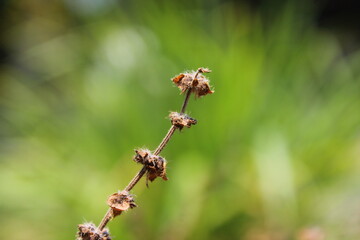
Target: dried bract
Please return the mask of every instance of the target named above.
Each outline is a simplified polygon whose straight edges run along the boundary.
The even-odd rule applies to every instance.
[[[144,165],[146,165],[149,160],[148,160],[150,155],[152,155],[150,150],[146,149],[137,149],[139,150],[135,150],[136,155],[134,156],[133,160],[138,163],[140,163]]]
[[[183,73],[173,78],[172,79],[172,80],[178,87],[181,91],[183,94],[186,90],[191,89],[192,92],[198,97],[204,96],[208,94],[211,94],[215,91],[212,91],[210,86],[209,84],[209,80],[203,75],[200,73],[207,73],[211,72],[209,69],[205,68],[199,68],[197,71],[193,71],[189,73]]]
[[[192,90],[198,98],[199,97],[204,96],[208,94],[211,94],[215,91],[211,90],[209,83],[209,80],[202,75],[200,73],[197,78],[193,81],[195,82],[197,79],[198,83]]]
[[[195,74],[189,73],[183,73],[185,74],[181,74],[173,78],[172,79],[172,80],[177,86],[181,91],[181,93],[183,93],[188,89],[192,87],[193,78]]]
[[[166,175],[166,165],[167,163],[165,159],[159,156],[152,155],[156,157],[157,158],[152,158],[147,166],[148,169],[147,174],[147,179],[151,181],[154,181],[157,177],[161,177],[164,180],[168,180],[167,176]]]
[[[99,231],[93,223],[83,223],[85,224],[80,224],[78,225],[77,240],[111,240],[108,229],[104,229],[101,231]]]
[[[210,69],[206,68],[204,68],[200,67],[199,69],[198,67],[198,72],[203,73],[209,73],[212,71]]]
[[[160,177],[164,180],[168,180],[166,176],[166,160],[160,156],[154,155],[147,149],[141,149],[139,150],[135,150],[136,154],[133,159],[137,162],[143,164],[147,169],[147,180],[153,181],[157,178],[155,177]]]
[[[195,125],[197,122],[198,121],[194,119],[185,114],[176,112],[171,112],[169,116],[170,119],[172,124],[173,125],[181,130],[182,130],[183,126],[184,127],[190,128],[192,126],[190,125]]]
[[[127,191],[120,191],[118,192],[113,194],[108,198],[107,203],[112,209],[113,211],[113,217],[115,217],[120,214],[122,214],[120,213],[129,209],[130,208],[131,209],[137,206],[135,203],[135,202],[132,195]]]

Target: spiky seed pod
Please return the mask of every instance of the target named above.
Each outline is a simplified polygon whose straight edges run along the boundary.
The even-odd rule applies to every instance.
[[[135,203],[133,196],[127,191],[120,191],[118,192],[113,194],[108,197],[107,203],[112,209],[113,213],[113,217],[115,217],[122,213],[123,211],[127,211],[129,208],[131,209],[137,206]]]
[[[176,77],[172,78],[172,80],[175,84],[181,91],[183,94],[186,90],[191,89],[192,92],[198,97],[204,96],[208,94],[212,94],[214,92],[211,88],[209,84],[209,80],[203,75],[200,73],[207,73],[211,72],[209,69],[205,68],[200,68],[196,71],[194,71],[186,73],[182,73]]]
[[[96,228],[95,224],[91,223],[83,223],[85,224],[80,224],[78,225],[77,240],[111,240],[110,234],[108,229],[104,229],[101,231],[100,231]]]
[[[184,126],[185,127],[189,128],[192,126],[190,125],[195,125],[197,122],[197,120],[192,118],[189,116],[185,114],[176,112],[171,112],[169,115],[169,117],[171,121],[172,125],[173,125],[179,129],[182,130]]]
[[[197,78],[194,80],[194,84],[197,79],[198,83],[193,87],[193,91],[197,97],[199,97],[204,96],[208,94],[212,94],[214,92],[211,88],[209,84],[209,80],[202,75],[200,73]]]
[[[152,155],[150,150],[146,149],[137,149],[139,150],[135,150],[136,155],[134,156],[133,160],[138,163],[140,163],[144,165],[146,164],[148,160],[148,156],[151,155]]]
[[[155,180],[157,177],[161,177],[164,180],[168,180],[167,176],[166,175],[166,167],[167,163],[165,159],[159,156],[152,155],[149,159],[149,161],[147,167],[148,168],[147,175],[147,179],[151,181],[151,182]]]
[[[192,87],[193,75],[192,77],[191,73],[183,73],[173,78],[172,79],[172,80],[177,86],[181,91],[181,93],[183,93],[188,89]]]
[[[160,156],[154,155],[152,154],[150,150],[146,149],[145,149],[134,150],[136,154],[133,159],[137,162],[143,164],[147,169],[147,180],[154,181],[157,177],[161,177],[164,180],[168,180],[166,176],[166,165],[167,163],[165,159]]]

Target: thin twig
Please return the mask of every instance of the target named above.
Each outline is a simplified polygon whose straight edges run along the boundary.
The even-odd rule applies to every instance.
[[[173,125],[172,125],[166,135],[163,139],[162,141],[154,152],[154,155],[159,155],[171,138],[174,133],[176,129],[177,128]]]
[[[111,220],[112,216],[112,210],[110,207],[101,221],[98,227],[99,230],[102,231],[110,220]]]
[[[192,81],[191,85],[186,86],[187,88],[185,97],[181,109],[181,113],[182,115],[185,111],[189,101],[191,94],[194,90],[195,88],[195,93],[196,91],[196,86],[194,86],[194,81],[197,81],[197,77],[200,72],[204,72],[204,68],[199,68],[195,74],[193,78],[193,83]],[[165,147],[173,135],[175,131],[178,127],[174,125],[172,125],[163,139],[159,145],[154,152],[154,155],[158,156]],[[133,188],[145,174],[148,170],[148,168],[145,164],[141,169],[134,177],[129,183],[124,190],[128,192],[132,190]],[[112,207],[110,207],[101,221],[97,229],[97,231],[103,231],[105,227],[112,218],[114,218],[114,211]],[[204,93],[196,93],[198,96],[201,95],[205,95],[212,92],[207,82],[205,84],[208,89],[210,90]],[[115,215],[117,215],[121,214],[122,210],[120,212]]]
[[[194,76],[194,81],[196,79],[198,75],[203,69],[202,68],[198,68],[198,70],[196,72]]]
[[[147,169],[145,165],[134,177],[130,182],[125,189],[126,191],[130,191],[138,182],[146,172]]]
[[[146,172],[146,167],[144,166],[134,177],[127,186],[124,190],[129,191],[133,188]],[[101,232],[107,224],[112,218],[112,210],[110,207],[107,212],[101,221],[98,227],[98,228]]]
[[[190,98],[191,92],[191,90],[193,89],[189,88],[186,93],[186,95],[181,109],[181,113],[184,113],[188,104]]]
[[[192,88],[190,88],[192,87],[188,88],[186,93],[184,101],[181,109],[181,113],[184,113],[188,104],[190,97],[190,96],[192,92]],[[193,82],[197,80],[197,77],[200,72],[201,72],[201,68],[199,68],[195,74],[193,80]]]
[[[157,155],[161,153],[161,152],[169,141],[177,128],[173,125],[172,125],[167,133],[157,148],[154,152],[154,155]],[[141,170],[137,173],[124,190],[129,191],[135,186],[144,175],[147,171],[147,167],[143,166]],[[110,207],[107,212],[101,221],[98,227],[98,228],[101,232],[112,218],[112,210]],[[191,90],[190,87],[187,91],[184,101],[182,105],[181,113],[184,113],[191,94]],[[197,72],[195,76],[197,76]]]

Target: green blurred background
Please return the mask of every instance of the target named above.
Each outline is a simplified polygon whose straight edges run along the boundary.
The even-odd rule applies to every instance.
[[[162,154],[168,161],[168,182],[158,179],[147,189],[143,180],[133,189],[138,207],[117,218],[108,225],[115,239],[146,239],[177,240],[184,239],[307,240],[360,239],[360,51],[356,25],[360,20],[345,12],[334,20],[331,13],[322,11],[330,1],[239,1],[146,1],[74,0],[54,1],[36,0],[2,1],[1,8],[0,124],[0,233],[3,238],[17,240],[74,239],[77,225],[88,220],[98,224],[107,209],[105,201],[110,194],[123,188],[140,168],[132,159],[134,149],[140,147],[155,148],[170,127],[168,111],[179,111],[183,97],[169,79],[182,71],[206,67],[214,71],[209,76],[216,93],[200,99],[191,99],[187,112],[198,121],[198,125],[175,135]]]

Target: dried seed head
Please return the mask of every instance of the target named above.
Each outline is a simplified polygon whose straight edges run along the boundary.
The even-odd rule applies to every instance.
[[[185,114],[176,112],[171,112],[169,116],[170,119],[172,124],[173,125],[181,130],[183,127],[187,127],[189,128],[192,126],[190,125],[195,125],[197,122],[198,121],[194,119]]]
[[[85,224],[80,224],[78,225],[77,240],[111,240],[110,234],[108,229],[104,229],[101,231],[98,230],[96,226],[92,223],[83,223]]]
[[[168,180],[168,179],[166,175],[166,165],[167,163],[165,159],[159,156],[151,155],[154,157],[150,158],[149,159],[149,163],[147,166],[148,171],[147,172],[147,179],[151,181],[154,181],[157,177],[161,177],[164,180]]]
[[[120,214],[122,214],[120,213],[129,209],[130,208],[131,209],[137,206],[134,201],[133,197],[129,192],[124,190],[125,191],[120,191],[109,196],[108,201],[107,199],[107,204],[112,208],[113,212],[113,217],[115,217]]]
[[[198,83],[193,89],[193,91],[197,97],[199,97],[204,96],[208,94],[211,94],[215,91],[211,90],[209,83],[209,80],[202,75],[200,73],[196,79],[198,82]]]
[[[173,78],[172,79],[172,80],[178,87],[181,91],[181,93],[183,93],[188,89],[192,87],[193,77],[192,73],[183,73]]]
[[[145,165],[148,160],[147,160],[150,154],[151,155],[152,155],[150,150],[146,149],[137,149],[139,150],[135,150],[136,155],[134,156],[133,160],[138,163],[140,163],[144,165]]]
[[[171,79],[178,86],[181,91],[183,94],[186,90],[191,89],[192,93],[193,91],[197,97],[205,96],[205,95],[214,93],[213,92],[209,84],[209,80],[203,75],[200,73],[207,73],[211,72],[209,69],[205,68],[200,68],[196,71],[193,71],[189,73],[183,73]]]
[[[140,149],[135,151],[136,154],[133,159],[137,162],[142,164],[146,167],[147,171],[147,180],[153,181],[157,178],[155,177],[160,177],[165,180],[168,180],[166,176],[166,160],[160,156],[154,155],[147,149]]]
[[[177,76],[172,79],[172,81],[176,84],[180,82],[185,76],[184,74],[181,74]]]

